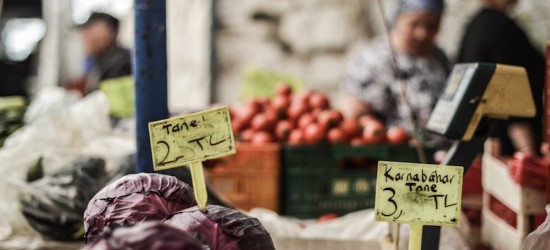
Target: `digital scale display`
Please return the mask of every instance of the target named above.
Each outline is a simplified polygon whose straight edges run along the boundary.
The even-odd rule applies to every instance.
[[[428,130],[443,135],[449,139],[462,140],[469,140],[474,134],[483,117],[506,119],[510,117],[533,117],[536,112],[526,71],[523,67],[499,64],[477,63],[459,64],[454,66],[453,70],[448,78],[445,86],[426,126]]]
[[[452,73],[448,79],[447,80],[446,85],[443,92],[441,96],[441,99],[450,100],[452,100],[456,93],[458,88],[459,84],[463,77],[467,67],[458,67],[454,68]]]
[[[461,139],[469,124],[471,118],[495,70],[495,64],[472,63],[470,64],[458,64],[454,66],[453,70],[448,78],[444,89],[438,101],[426,126],[428,130],[444,135],[448,138],[453,139]]]

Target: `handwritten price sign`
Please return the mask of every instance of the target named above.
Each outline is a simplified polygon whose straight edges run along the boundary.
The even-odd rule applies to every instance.
[[[155,171],[178,167],[195,162],[221,157],[232,154],[236,152],[229,113],[227,107],[222,107],[201,112],[159,121],[149,122],[149,130]]]
[[[457,226],[460,214],[463,171],[463,167],[445,166],[439,166],[435,165],[379,161],[378,166],[375,205],[375,216],[376,220],[383,221],[405,223],[414,223],[426,225],[434,225]]]

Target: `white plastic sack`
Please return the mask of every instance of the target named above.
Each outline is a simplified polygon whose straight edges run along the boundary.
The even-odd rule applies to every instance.
[[[550,204],[548,204],[545,209],[546,209],[547,215],[545,220],[537,229],[530,233],[529,233],[524,242],[522,250],[542,250],[547,249],[550,245]]]
[[[311,239],[357,241],[376,241],[381,242],[388,235],[388,223],[375,221],[373,209],[360,210],[328,221],[318,223],[314,220],[302,220],[281,216],[274,212],[263,208],[254,208],[248,212],[248,214],[259,219],[273,238],[280,239],[298,238],[303,239]],[[457,228],[451,227],[443,227],[440,240],[440,250],[468,250],[469,246],[466,238]],[[409,226],[406,224],[401,224],[400,231],[400,240],[399,249],[408,249],[409,231]]]
[[[135,140],[127,136],[121,137],[113,134],[107,100],[101,92],[97,91],[81,99],[75,99],[75,95],[58,88],[47,88],[40,92],[28,108],[25,119],[28,123],[7,139],[0,152],[0,249],[22,248],[27,249],[39,248],[44,241],[30,226],[22,214],[18,199],[18,191],[30,188],[25,181],[25,177],[28,170],[41,156],[45,159],[46,172],[54,172],[57,167],[81,154],[86,155],[99,155],[107,159],[112,159],[135,152]]]
[[[25,123],[32,123],[36,120],[40,119],[41,117],[48,116],[76,102],[80,99],[79,93],[67,91],[60,87],[54,86],[50,86],[44,88],[37,93],[33,98],[31,105],[27,109],[25,113],[24,120]]]

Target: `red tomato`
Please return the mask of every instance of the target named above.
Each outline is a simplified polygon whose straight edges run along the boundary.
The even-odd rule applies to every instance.
[[[296,122],[302,114],[306,113],[309,110],[304,102],[293,102],[290,106],[288,110],[288,116],[292,122],[293,121]]]
[[[255,132],[252,137],[250,142],[254,144],[264,144],[269,143],[274,141],[274,140],[273,136],[269,133],[264,131],[258,131],[260,132]]]
[[[386,134],[387,140],[389,144],[407,144],[410,138],[407,131],[403,128],[399,127],[391,127],[387,130]]]
[[[357,137],[357,136],[361,135],[361,127],[356,119],[346,119],[344,120],[343,120],[339,127],[349,138]]]
[[[296,127],[303,129],[308,125],[315,122],[315,119],[312,114],[308,113],[305,113],[299,117],[297,125],[299,125]]]
[[[365,140],[361,137],[356,137],[351,139],[350,144],[353,146],[361,146],[366,145],[366,144]]]
[[[364,128],[369,122],[375,120],[373,121],[378,121],[378,119],[374,116],[369,114],[365,114],[365,115],[360,116],[358,121],[359,121],[360,126]]]
[[[348,139],[346,135],[341,129],[337,128],[333,128],[328,132],[327,137],[327,141],[331,144],[343,144],[348,142]]]
[[[318,109],[314,109],[309,112],[312,116],[313,116],[316,121],[318,121],[319,114],[324,110]]]
[[[267,97],[257,97],[257,99],[260,105],[260,109],[261,111],[265,111],[267,109],[271,106],[271,100]]]
[[[336,110],[334,110],[332,114],[333,118],[339,122],[337,123],[339,123],[344,120],[344,116],[343,115],[340,111]]]
[[[317,223],[320,223],[332,220],[338,218],[338,215],[334,213],[330,213],[332,214],[326,214],[318,218]]]
[[[275,90],[276,95],[279,96],[284,96],[289,97],[292,93],[292,89],[289,84],[285,82],[282,82],[278,84]]]
[[[343,119],[340,112],[336,110],[324,110],[319,113],[318,118],[318,122],[327,130],[338,126],[342,120]]]
[[[277,139],[282,142],[286,142],[289,138],[291,132],[294,128],[293,124],[290,121],[286,120],[282,120],[277,123],[275,130],[275,134]]]
[[[370,120],[372,121],[367,122],[363,130],[363,138],[366,144],[377,144],[384,143],[386,140],[386,131],[384,126],[381,122],[374,120]]]
[[[290,106],[291,102],[290,97],[286,96],[279,96],[279,95],[274,97],[274,98],[271,102],[271,107],[277,112],[278,118],[282,119],[286,117],[287,115],[287,111]]]
[[[246,142],[250,142],[254,134],[254,131],[251,129],[244,129],[240,134],[241,141]]]
[[[293,145],[300,145],[304,143],[304,135],[301,129],[295,129],[290,132],[288,140],[288,144]]]
[[[323,139],[325,139],[325,132],[323,128],[323,127],[318,124],[314,123],[309,123],[304,129],[304,141],[309,144],[314,144],[322,142]]]
[[[315,92],[309,96],[309,106],[314,109],[324,109],[322,110],[329,108],[329,98],[321,93]]]
[[[310,90],[306,90],[295,94],[293,98],[293,102],[305,102],[305,104],[308,110],[312,107],[309,106],[309,100],[311,96],[313,93],[314,92]]]
[[[262,102],[261,98],[256,97],[252,97],[254,98],[250,98],[246,103],[245,106],[249,107],[251,109],[256,113],[260,112],[262,107]]]
[[[266,131],[270,130],[273,124],[272,123],[269,119],[266,114],[262,113],[259,113],[254,116],[251,122],[251,128],[255,131]]]
[[[242,131],[245,127],[245,125],[242,119],[236,117],[231,120],[232,129],[234,134],[237,134]]]
[[[278,116],[277,111],[271,108],[267,108],[264,112],[264,114],[269,123],[271,128],[274,128],[277,122],[279,117]]]
[[[234,109],[235,111],[235,118],[237,118],[241,119],[244,127],[248,127],[249,126],[251,121],[256,114],[260,112],[260,107],[257,102],[253,101],[249,101],[248,103],[242,106],[239,106]]]

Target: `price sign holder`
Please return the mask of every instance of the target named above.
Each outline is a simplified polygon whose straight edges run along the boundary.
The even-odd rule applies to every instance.
[[[200,208],[204,210],[206,208],[207,194],[203,170],[202,161],[221,157],[236,153],[235,143],[228,109],[226,106],[218,108],[205,111],[153,122],[149,122],[149,130],[154,170],[156,171],[179,167],[186,165],[190,165],[195,197]]]
[[[458,226],[461,203],[463,168],[451,166],[440,166],[429,164],[408,163],[398,162],[379,161],[378,166],[375,205],[375,220],[382,221],[404,223],[409,223],[411,230],[409,241],[409,250],[421,249],[423,225]]]

